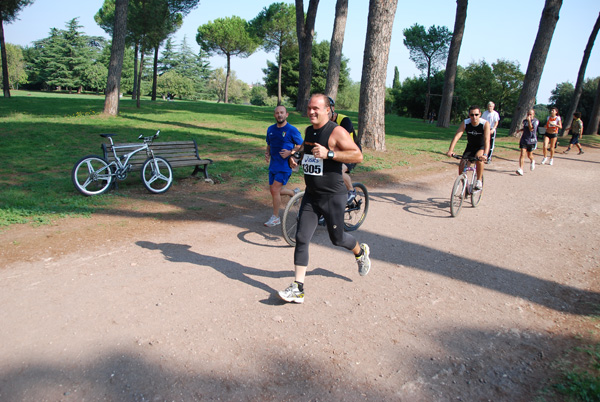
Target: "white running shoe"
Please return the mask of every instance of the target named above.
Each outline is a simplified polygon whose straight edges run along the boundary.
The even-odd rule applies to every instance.
[[[272,215],[270,219],[266,222],[265,221],[264,226],[271,227],[273,227],[281,224],[280,219],[279,217]]]
[[[532,161],[531,161],[530,165],[530,169],[531,171],[535,170],[535,160],[534,160]]]
[[[516,170],[516,173],[521,176],[525,175],[524,174],[523,170],[520,168]]]
[[[542,160],[541,164],[543,165],[546,164],[546,163],[548,160],[547,156],[546,158],[545,156]]]
[[[288,286],[285,290],[278,292],[279,297],[283,300],[287,302],[299,303],[300,304],[304,302],[304,292],[299,290],[298,283],[294,282]]]
[[[553,159],[552,157],[549,161],[549,165],[552,166],[553,164]]]
[[[369,272],[371,267],[370,254],[370,248],[366,243],[362,243],[359,247],[363,250],[363,254],[359,257],[355,257],[358,265],[358,271],[361,276],[366,276]]]
[[[481,190],[483,186],[483,184],[481,180],[477,180],[473,188],[475,190]]]

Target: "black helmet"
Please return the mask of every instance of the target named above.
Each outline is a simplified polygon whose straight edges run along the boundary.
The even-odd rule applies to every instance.
[[[333,107],[335,106],[335,102],[332,98],[328,96],[329,102],[330,102],[330,106]]]

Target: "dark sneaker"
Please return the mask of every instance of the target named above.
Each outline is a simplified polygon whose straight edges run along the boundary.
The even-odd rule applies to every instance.
[[[320,218],[319,216],[318,225],[321,226],[326,226],[326,224],[325,220],[323,216],[321,216]]]
[[[281,299],[287,302],[302,303],[304,302],[304,292],[299,290],[297,282],[293,282],[289,287],[282,291],[279,291],[278,294]]]
[[[582,150],[580,151],[579,151],[578,155],[580,155],[584,154],[584,151]]]
[[[360,246],[364,253],[359,257],[355,257],[358,265],[358,271],[361,276],[366,276],[369,272],[371,267],[371,263],[369,255],[370,255],[370,250],[368,245],[363,242]]]

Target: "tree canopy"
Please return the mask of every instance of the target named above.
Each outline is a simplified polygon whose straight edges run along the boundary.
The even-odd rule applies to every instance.
[[[426,30],[425,27],[419,24],[415,24],[409,28],[404,29],[403,32],[405,37],[404,44],[409,50],[410,54],[410,59],[415,63],[417,68],[422,71],[426,71],[425,75],[428,83],[427,88],[427,97],[424,115],[425,119],[429,110],[430,78],[431,74],[438,71],[438,67],[443,65],[447,59],[450,43],[452,39],[452,33],[444,26],[437,26],[433,25]]]
[[[247,57],[256,51],[259,45],[258,39],[251,33],[249,25],[247,21],[237,16],[232,17],[220,18],[203,25],[199,27],[196,39],[201,48],[209,55],[216,53],[225,56],[227,61],[227,66],[224,93],[224,102],[228,103],[228,94],[229,80],[231,73],[231,56]]]
[[[28,60],[30,64],[30,69],[34,71],[34,75],[43,87],[55,88],[75,89],[79,92],[85,87],[91,87],[98,90],[103,88],[96,86],[98,70],[94,74],[86,72],[99,60],[105,42],[103,38],[86,36],[82,31],[76,17],[67,23],[66,30],[51,29],[49,37],[35,42],[32,51],[28,52]]]
[[[313,72],[311,80],[311,87],[313,92],[318,93],[323,93],[326,87],[327,71],[329,63],[329,52],[330,44],[327,40],[319,43],[314,43],[312,47],[311,68]],[[299,79],[299,62],[297,50],[293,49],[283,55],[281,64],[282,68],[282,96],[287,96],[295,105],[297,102]],[[267,68],[262,70],[265,74],[265,85],[270,96],[277,96],[278,74],[278,66],[267,60]],[[342,56],[339,85],[341,91],[350,82],[348,64],[348,59]]]
[[[16,18],[17,14],[25,7],[33,3],[35,0],[2,0],[0,3],[0,21],[4,22],[9,23],[13,22]]]
[[[282,64],[283,54],[290,51],[297,46],[297,38],[295,24],[295,6],[291,4],[279,3],[273,3],[268,8],[266,6],[250,24],[257,37],[262,41],[261,46],[266,52],[277,51],[278,77],[278,93],[277,91],[278,105],[282,102],[281,76],[282,72]]]

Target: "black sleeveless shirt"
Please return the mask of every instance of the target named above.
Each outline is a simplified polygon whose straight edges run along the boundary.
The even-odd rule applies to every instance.
[[[318,176],[305,173],[304,175],[307,193],[316,194],[346,194],[346,188],[342,176],[342,163],[334,161],[330,159],[323,159],[323,176]],[[306,128],[305,132],[304,147],[304,153],[311,155],[315,142],[329,149],[328,143],[331,133],[338,125],[330,120],[322,127],[315,130],[312,125]]]
[[[467,135],[467,148],[474,150],[484,149],[485,147],[484,126],[486,121],[482,119],[479,120],[479,124],[476,126],[473,125],[470,118],[464,121],[465,125],[465,131]]]

